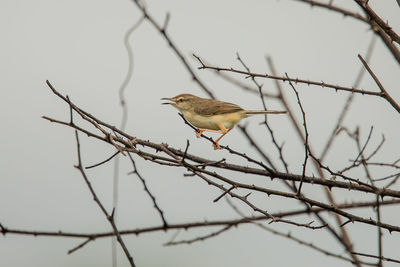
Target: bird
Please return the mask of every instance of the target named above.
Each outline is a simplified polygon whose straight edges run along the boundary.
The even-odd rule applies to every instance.
[[[185,119],[198,129],[195,136],[199,138],[204,131],[212,132],[221,134],[221,136],[217,139],[213,145],[214,150],[221,149],[221,148],[218,142],[229,132],[233,129],[233,127],[243,119],[256,114],[283,114],[287,111],[269,110],[247,110],[243,109],[238,105],[213,99],[202,98],[191,94],[184,93],[171,98],[161,98],[161,100],[166,100],[171,101],[162,103],[163,104],[168,104],[179,110]]]

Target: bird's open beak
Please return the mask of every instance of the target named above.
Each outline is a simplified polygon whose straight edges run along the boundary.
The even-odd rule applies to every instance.
[[[161,98],[161,100],[167,100],[172,102],[166,102],[162,103],[163,105],[168,104],[175,104],[175,101],[171,98]]]

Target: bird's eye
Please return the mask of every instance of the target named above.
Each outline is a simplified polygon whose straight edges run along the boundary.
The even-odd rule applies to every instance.
[[[183,100],[183,98],[179,98],[178,97],[177,102],[182,102]]]

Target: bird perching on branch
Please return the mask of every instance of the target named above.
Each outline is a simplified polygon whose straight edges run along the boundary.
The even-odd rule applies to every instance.
[[[287,111],[267,110],[245,110],[235,104],[212,99],[203,98],[190,94],[181,94],[171,98],[162,98],[162,100],[167,100],[171,101],[162,104],[170,104],[181,112],[184,118],[194,126],[198,128],[196,132],[196,137],[201,137],[202,132],[206,131],[210,132],[221,133],[221,136],[217,139],[213,145],[214,149],[221,149],[221,148],[218,142],[238,123],[243,119],[256,114],[283,114]]]

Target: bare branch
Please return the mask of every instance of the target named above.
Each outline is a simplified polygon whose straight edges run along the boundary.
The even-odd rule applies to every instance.
[[[361,55],[358,55],[359,59],[360,59],[364,66],[367,70],[378,86],[381,91],[382,95],[382,97],[388,101],[400,114],[400,106],[390,95],[383,86],[375,74],[368,65],[366,61],[363,59]]]
[[[215,237],[229,230],[233,225],[228,225],[223,228],[215,232],[213,232],[207,235],[198,237],[193,239],[187,240],[175,241],[171,241],[164,244],[166,246],[178,245],[183,244],[191,244],[195,242],[202,241]]]
[[[115,157],[116,155],[120,153],[120,151],[116,151],[115,153],[108,158],[103,161],[90,166],[85,167],[85,169],[89,169],[92,168],[97,167],[109,161]]]
[[[302,176],[299,187],[297,192],[300,196],[301,190],[306,173],[306,169],[309,153],[309,142],[308,144],[309,137],[306,120],[306,116],[298,93],[297,91],[290,80],[289,81],[289,83],[291,87],[295,93],[297,100],[297,102],[301,110],[303,120],[303,124],[305,140],[304,144],[305,150],[305,154],[302,172]],[[285,73],[286,77],[289,79],[289,77],[287,73]]]
[[[156,22],[154,18],[150,15],[146,8],[141,4],[139,0],[132,0],[136,5],[142,13],[144,17],[163,37],[170,47],[174,52],[189,73],[191,77],[211,98],[215,98],[213,93],[207,87],[199,78],[187,61],[180,50],[179,50],[177,46],[169,36],[165,28],[167,25],[170,18],[171,17],[167,15],[168,18],[167,23],[164,23],[164,26],[162,26]]]
[[[385,261],[391,262],[400,263],[400,260],[398,260],[394,259],[381,256],[379,256],[363,253],[356,252],[352,252],[352,254],[358,255],[361,256],[374,258]]]
[[[374,10],[369,6],[368,1],[362,0],[354,0],[364,11],[368,16],[369,18],[369,24],[371,20],[375,22],[391,39],[391,40],[396,42],[396,43],[400,44],[400,36],[395,32],[391,26],[378,16]]]
[[[76,130],[75,132],[77,145],[78,161],[78,165],[75,166],[80,172],[89,189],[89,190],[92,195],[94,200],[99,207],[111,225],[113,229],[114,233],[126,256],[131,266],[133,267],[135,266],[133,258],[130,253],[126,247],[116,226],[114,220],[114,211],[110,214],[108,214],[108,213],[97,196],[90,182],[87,177],[83,167],[82,165],[80,148],[80,144],[78,135],[78,131]]]
[[[210,69],[218,71],[232,72],[244,75],[247,77],[257,77],[270,79],[283,81],[283,82],[291,80],[290,81],[296,84],[298,83],[318,86],[324,88],[328,88],[332,89],[336,91],[343,91],[360,94],[365,95],[369,95],[383,97],[383,95],[381,92],[377,92],[360,89],[331,84],[323,82],[319,82],[308,80],[296,78],[290,78],[266,74],[257,73],[239,70],[238,69],[212,66],[204,64],[200,57],[193,55],[200,63],[201,65],[198,69]]]
[[[154,207],[158,212],[161,218],[165,229],[168,227],[168,224],[164,216],[164,213],[158,205],[154,196],[150,191],[147,185],[145,180],[139,172],[136,166],[136,164],[133,158],[129,152],[128,155],[133,167],[133,171],[131,173],[136,175],[139,178],[143,185],[145,191],[151,199],[153,203]]]

